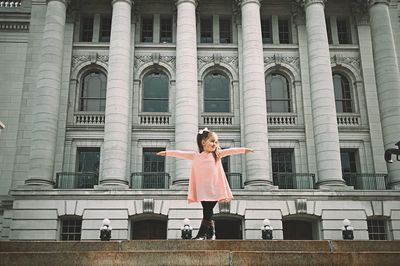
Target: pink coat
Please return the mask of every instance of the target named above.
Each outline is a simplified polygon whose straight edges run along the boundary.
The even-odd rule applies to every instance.
[[[202,201],[229,201],[233,199],[232,193],[228,184],[222,164],[221,160],[215,161],[212,153],[202,152],[203,153],[173,150],[166,150],[166,156],[171,156],[184,159],[192,160],[192,167],[189,181],[188,202],[190,203]],[[230,148],[221,150],[221,158],[229,155],[245,153],[245,148]]]

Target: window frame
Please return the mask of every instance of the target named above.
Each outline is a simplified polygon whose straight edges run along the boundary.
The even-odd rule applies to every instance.
[[[261,24],[262,40],[263,44],[273,44],[273,32],[272,21],[272,17],[270,16],[261,16]],[[269,37],[264,36],[269,32]],[[266,29],[269,28],[268,30]]]
[[[222,44],[232,44],[233,42],[233,35],[232,22],[232,18],[227,16],[219,16],[219,43]],[[225,24],[221,22],[223,22],[228,22]],[[227,26],[226,27],[226,28],[223,27]],[[228,36],[229,34],[229,38]]]
[[[89,15],[89,14],[85,15],[82,15],[80,19],[79,36],[79,42],[93,42],[94,29],[94,25],[95,21],[94,18],[94,14]],[[85,24],[85,21],[89,21],[87,20],[91,20],[91,26],[89,22],[89,24]]]
[[[347,76],[337,72],[333,72],[332,75],[333,84],[334,88],[335,104],[335,108],[337,113],[355,113],[355,105],[353,89],[351,85],[350,80]],[[341,80],[340,79],[341,87],[341,98],[338,97],[337,93],[338,89],[335,86],[335,76],[340,76]],[[341,112],[338,112],[338,103],[341,103]],[[343,85],[344,81],[345,80],[347,84],[347,87]],[[344,103],[350,103],[350,106],[344,105]],[[351,97],[347,98],[345,94],[347,94]],[[346,110],[351,110],[349,111]]]
[[[140,33],[140,42],[145,43],[153,43],[154,41],[154,16],[151,14],[147,15],[143,15],[141,16]],[[151,26],[150,23],[146,24],[143,22],[150,22],[151,20]],[[148,29],[144,27],[148,25]]]
[[[294,105],[292,90],[292,86],[291,86],[289,78],[284,74],[280,72],[273,71],[273,72],[268,73],[265,78],[266,96],[267,113],[290,113],[288,114],[294,113],[294,108],[293,103]],[[274,77],[274,76],[278,76],[283,77],[286,83],[288,98],[272,98],[268,97],[268,92],[271,87],[268,83],[268,80],[271,75],[271,82]],[[286,102],[287,106],[287,111],[281,112],[283,111],[276,111],[272,110],[272,106],[268,103],[272,103],[273,102],[282,102],[282,103]],[[271,91],[270,94],[272,93]]]
[[[279,44],[290,44],[292,43],[291,32],[291,22],[290,18],[284,17],[278,17],[278,30],[279,40]],[[281,28],[284,26],[287,26],[287,31],[285,31]],[[285,22],[285,24],[281,24],[284,22]]]
[[[89,113],[93,112],[94,113],[98,112],[103,113],[105,112],[106,101],[107,87],[107,80],[108,78],[106,73],[105,73],[101,70],[97,68],[91,68],[93,69],[89,69],[82,74],[79,80],[80,80],[79,93],[77,99],[78,100],[77,107],[78,112],[85,112]],[[99,92],[97,96],[98,97],[92,97],[84,96],[85,91],[88,87],[85,88],[85,78],[92,74],[98,74],[103,76],[105,80],[101,80],[102,84]],[[99,106],[98,110],[87,110],[90,108],[86,107],[84,109],[84,105],[85,107],[84,101],[89,101],[91,100],[98,100],[98,106]],[[104,91],[104,97],[101,97],[102,91],[101,92],[102,88]]]
[[[232,113],[232,96],[231,87],[232,87],[230,78],[223,72],[222,71],[214,70],[215,71],[211,71],[204,76],[203,83],[203,93],[202,97],[203,105],[203,113],[209,113],[207,114],[213,113],[217,113],[228,114]],[[206,82],[206,78],[210,75],[216,75],[216,74],[220,75],[225,78],[228,84],[228,87],[226,88],[228,93],[228,97],[226,98],[206,98],[206,87],[207,83]],[[206,105],[207,101],[213,101],[226,102],[228,107],[228,111],[207,111]]]
[[[390,240],[388,221],[388,219],[384,217],[378,217],[374,216],[372,217],[367,217],[367,228],[369,240]],[[375,226],[371,227],[370,223],[372,222],[382,222],[382,226]],[[379,227],[383,227],[383,232],[373,232],[372,228],[377,228],[375,227],[381,228]],[[374,236],[379,236],[376,238],[372,236]],[[385,237],[383,238],[379,237],[381,236]]]
[[[204,16],[200,17],[200,43],[205,44],[211,44],[214,42],[213,33],[214,33],[213,28],[213,16]],[[207,26],[209,26],[210,27],[205,29],[203,28]],[[205,36],[203,38],[203,34],[207,36]]]
[[[140,112],[143,113],[169,113],[170,111],[170,104],[169,99],[170,101],[170,89],[171,91],[170,84],[170,77],[163,71],[154,70],[145,74],[142,79],[141,99],[141,103]],[[159,97],[160,98],[145,98],[145,89],[146,91],[145,82],[145,78],[146,78],[151,75],[155,75],[153,74],[158,74],[163,75],[166,77],[167,81],[167,98],[163,98]],[[145,111],[145,104],[147,100],[157,100],[157,101],[161,100],[165,101],[166,105],[166,111]]]
[[[65,215],[59,217],[59,239],[62,241],[81,241],[82,235],[82,223],[83,221],[82,216],[72,215]],[[76,222],[74,224],[75,226],[77,222],[81,224],[80,225],[78,228],[80,228],[80,230],[78,234],[74,229],[72,233],[68,232],[64,234],[63,231],[64,231],[64,222],[66,221],[72,221]],[[64,239],[64,235],[68,238],[66,239]],[[71,236],[75,239],[70,239],[70,237]],[[71,226],[69,227],[76,228],[72,226]]]
[[[160,27],[159,38],[159,42],[162,43],[172,43],[173,41],[173,20],[172,16],[162,15],[160,17],[160,22],[159,29]],[[169,23],[163,23],[167,20],[169,20]],[[163,34],[165,35],[169,35],[167,36],[163,36]],[[164,39],[165,37],[165,41]]]
[[[111,32],[112,19],[111,16],[102,14],[100,16],[99,39],[98,41],[101,43],[108,43],[110,42]],[[108,22],[109,20],[109,24]]]

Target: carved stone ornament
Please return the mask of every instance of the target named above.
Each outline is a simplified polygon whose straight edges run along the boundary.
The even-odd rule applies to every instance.
[[[307,199],[296,199],[296,213],[299,214],[306,214],[307,212]]]
[[[368,0],[369,4],[369,6],[373,6],[373,5],[381,3],[381,4],[385,4],[389,5],[391,1],[389,0]]]
[[[293,18],[294,23],[297,25],[302,25],[306,24],[305,14],[304,5],[304,1],[300,0],[293,0],[291,3],[291,11]]]
[[[277,54],[272,55],[274,56],[270,56],[264,57],[264,65],[266,66],[272,63],[273,63],[278,66],[279,66],[283,63],[290,65],[297,70],[299,70],[300,66],[300,58],[296,56],[288,56]]]
[[[316,4],[321,4],[325,6],[325,5],[327,1],[328,0],[300,0],[298,1],[302,1],[305,3],[305,7],[306,9],[309,5]]]
[[[358,25],[367,25],[369,21],[368,4],[368,0],[353,0],[351,3],[351,7],[352,13]]]
[[[334,55],[330,58],[331,62],[339,66],[344,64],[349,65],[358,70],[360,69],[361,65],[360,58],[358,57],[351,57],[340,55],[336,54],[338,55]]]
[[[150,55],[135,56],[134,65],[134,69],[137,70],[144,64],[151,62],[156,65],[160,64],[160,62],[164,63],[168,65],[175,70],[176,66],[176,57],[174,56],[163,56],[158,53],[154,53]]]
[[[235,69],[239,68],[238,67],[238,57],[236,56],[222,56],[219,54],[215,54],[211,56],[204,56],[198,57],[198,67],[200,70],[203,66],[207,64],[212,63],[215,65],[219,65],[222,63],[227,64],[231,66]]]
[[[72,68],[74,68],[80,64],[86,62],[90,62],[93,64],[99,61],[107,65],[108,65],[109,57],[108,55],[100,55],[97,53],[94,52],[87,55],[73,55],[72,58]]]

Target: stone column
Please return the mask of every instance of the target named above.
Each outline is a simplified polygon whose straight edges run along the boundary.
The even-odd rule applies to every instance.
[[[49,0],[47,6],[45,24],[41,49],[41,55],[38,72],[36,88],[35,103],[33,107],[33,121],[30,160],[28,178],[25,182],[26,185],[52,186],[54,184],[53,177],[55,154],[57,137],[58,117],[59,111],[62,70],[63,48],[64,35],[66,16],[66,0]]]
[[[112,6],[113,6],[108,70],[107,90],[105,116],[104,139],[101,168],[100,183],[106,186],[118,186],[127,187],[128,183],[126,174],[128,149],[130,145],[128,142],[131,131],[129,124],[130,95],[129,91],[130,85],[130,64],[131,60],[130,56],[131,46],[131,6],[132,4],[130,0],[112,0]]]
[[[177,12],[177,28],[176,51],[176,94],[175,117],[175,137],[176,149],[181,150],[189,150],[194,151],[198,150],[196,142],[196,136],[198,129],[198,94],[197,57],[196,30],[196,15],[195,11],[197,4],[197,0],[176,0]],[[173,186],[186,186],[188,183],[191,165],[190,161],[180,159],[176,159],[176,175],[172,182]]]
[[[317,163],[317,183],[319,187],[345,186],[345,184],[342,178],[338,130],[336,118],[336,113],[334,92],[328,40],[327,36],[324,9],[324,4],[326,0],[305,0],[306,25],[308,50],[312,113],[315,147],[315,152]]]
[[[385,0],[369,0],[370,5],[369,9],[371,33],[373,49],[376,82],[377,88],[381,122],[382,126],[383,140],[385,149],[391,148],[395,148],[394,144],[400,140],[400,81],[399,68],[389,12],[389,1]],[[392,164],[388,164],[389,180],[389,186],[393,189],[400,189],[400,162],[395,162]]]
[[[243,63],[242,67],[243,75],[243,100],[244,106],[243,110],[244,114],[243,128],[244,134],[244,145],[255,150],[255,152],[246,154],[246,175],[245,188],[251,189],[254,188],[263,188],[272,187],[272,176],[270,172],[270,161],[268,139],[266,104],[265,77],[264,72],[263,50],[260,17],[260,4],[259,0],[241,0],[241,7],[242,21]]]

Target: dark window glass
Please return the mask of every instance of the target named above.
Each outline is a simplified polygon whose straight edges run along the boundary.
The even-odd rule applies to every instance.
[[[100,148],[96,147],[81,147],[79,148],[78,149],[78,162],[77,167],[78,167],[77,171],[80,172],[93,172],[97,173],[99,172],[100,152]]]
[[[339,113],[349,113],[353,112],[352,104],[352,98],[351,93],[350,84],[346,77],[343,76],[338,74],[334,74],[333,77],[334,92],[335,94],[336,112]]]
[[[204,112],[230,112],[230,91],[229,80],[226,76],[219,73],[211,73],[206,76],[204,80]]]
[[[351,42],[350,30],[350,26],[348,20],[346,19],[339,19],[338,17],[337,22],[338,39],[340,44],[350,44]]]
[[[271,150],[272,158],[272,171],[275,173],[292,173],[293,171],[293,150],[291,149],[273,149]]]
[[[94,17],[83,17],[81,20],[80,40],[82,42],[92,42],[93,34]]]
[[[232,34],[231,19],[229,18],[220,18],[219,23],[220,23],[219,27],[220,31],[220,43],[231,43],[232,41]]]
[[[326,26],[328,41],[329,45],[330,44],[334,43],[332,41],[332,33],[331,28],[330,17],[327,17],[326,20]]]
[[[84,76],[82,80],[80,100],[80,104],[79,111],[98,111],[102,112],[105,111],[106,96],[106,92],[107,80],[106,75],[99,71],[92,71]]]
[[[67,217],[61,219],[61,240],[66,241],[77,241],[81,240],[82,217]]]
[[[357,164],[356,157],[357,159],[356,152],[357,154],[356,150],[345,150],[343,149],[339,152],[341,152],[341,158],[342,172],[345,173],[357,173]]]
[[[143,17],[141,23],[142,21],[141,28],[142,26],[141,33],[141,41],[144,42],[153,42],[153,17]]]
[[[280,44],[289,44],[290,42],[290,27],[289,20],[287,19],[280,19],[278,20],[279,36],[279,40]]]
[[[223,164],[223,168],[225,172],[225,173],[229,173],[230,171],[230,165],[229,156],[225,156],[227,157],[223,157],[221,160],[222,166]]]
[[[102,15],[100,23],[100,27],[99,42],[110,42],[111,26],[111,18],[109,17],[103,17]]]
[[[146,75],[143,80],[143,112],[168,112],[169,86],[169,79],[165,74],[161,73],[151,73],[153,74]]]
[[[160,148],[143,148],[143,172],[142,188],[165,188],[165,183],[169,181],[166,179],[166,175],[164,174],[165,170],[165,157],[161,156],[157,156],[156,153],[166,149]]]
[[[288,80],[283,75],[277,74],[269,74],[266,79],[266,88],[267,108],[267,112],[284,112],[282,113],[292,112],[291,105],[291,100],[289,84]]]
[[[273,43],[272,34],[272,28],[271,19],[268,17],[269,18],[265,18],[261,19],[261,21],[262,37],[263,43]]]
[[[205,18],[201,18],[200,23],[200,42],[203,43],[213,43],[213,21],[212,17],[209,17]]]
[[[383,219],[367,219],[367,223],[368,229],[369,240],[387,240],[386,230],[385,223],[386,221]]]
[[[168,17],[161,17],[160,22],[160,42],[163,43],[172,43],[172,18]]]

